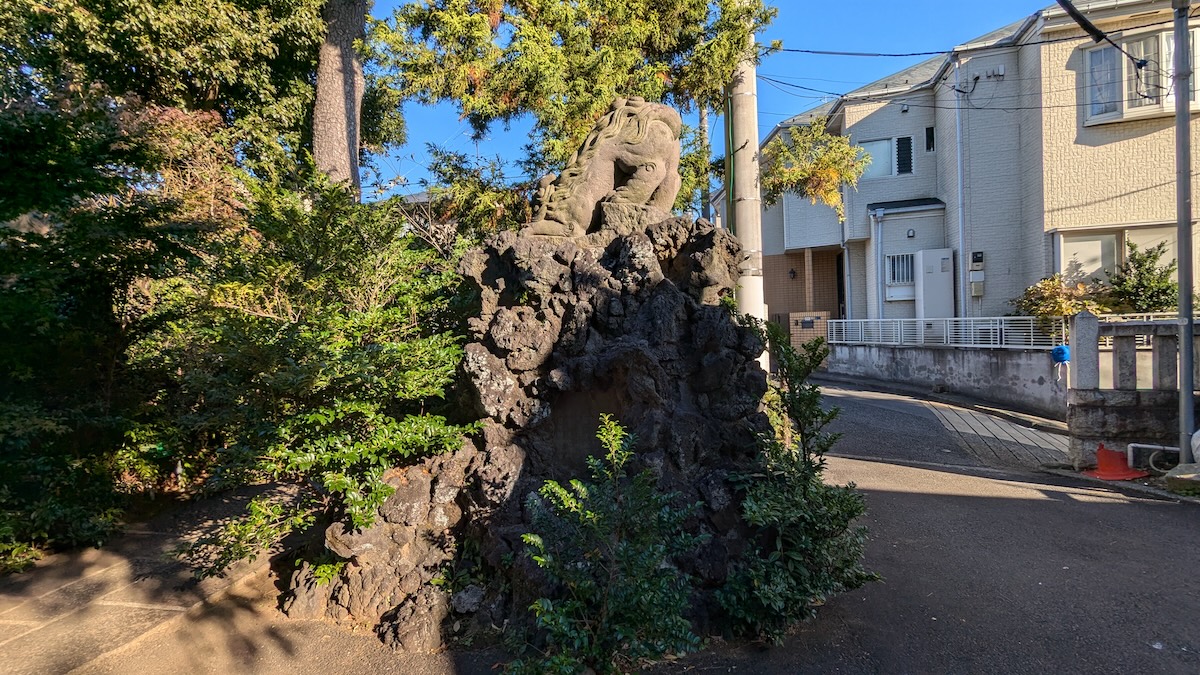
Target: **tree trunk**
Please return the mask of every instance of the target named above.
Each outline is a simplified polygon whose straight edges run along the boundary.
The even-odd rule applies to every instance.
[[[323,10],[323,17],[327,25],[326,38],[319,51],[313,119],[313,155],[318,168],[324,171],[335,181],[349,183],[358,195],[361,188],[359,172],[360,118],[362,100],[365,87],[362,64],[354,45],[355,41],[365,39],[366,0],[327,0]]]
[[[699,129],[701,150],[705,162],[700,189],[701,211],[702,218],[711,222],[712,217],[710,200],[711,196],[710,191],[711,179],[708,170],[711,161],[711,152],[709,136],[709,129],[708,108],[703,102],[699,107]]]

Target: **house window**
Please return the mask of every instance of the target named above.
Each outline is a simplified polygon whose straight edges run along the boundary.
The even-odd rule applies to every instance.
[[[892,175],[892,143],[890,139],[862,142],[861,147],[870,158],[870,161],[862,176],[863,179],[877,178]]]
[[[1089,116],[1096,117],[1115,113],[1119,110],[1120,89],[1118,53],[1115,47],[1107,46],[1087,52],[1089,84],[1088,89]]]
[[[1165,115],[1172,112],[1174,103],[1172,88],[1174,48],[1172,31],[1133,35],[1119,41],[1127,56],[1111,45],[1100,46],[1084,51],[1086,71],[1086,123],[1100,123],[1145,116]],[[1195,87],[1193,83],[1188,99],[1195,102]],[[1196,42],[1194,29],[1189,34],[1192,45]],[[1145,65],[1139,68],[1136,63],[1145,61]]]
[[[935,152],[935,127],[926,127],[925,132],[925,148],[926,152]]]
[[[885,264],[886,268],[886,282],[888,286],[910,285],[914,285],[914,254],[906,254],[890,255],[886,256]]]
[[[1128,107],[1135,108],[1161,104],[1165,91],[1162,86],[1163,72],[1160,65],[1162,61],[1160,54],[1162,41],[1157,34],[1148,37],[1131,41],[1125,46],[1134,59],[1145,60],[1148,65],[1144,68],[1129,67],[1126,84]]]
[[[871,160],[862,176],[863,179],[879,178],[913,173],[913,140],[911,136],[862,142],[859,146],[864,150]]]
[[[1118,234],[1113,232],[1089,232],[1077,234],[1065,234],[1062,238],[1061,249],[1063,274],[1069,282],[1089,283],[1093,280],[1107,280],[1108,276],[1117,266],[1120,254]]]
[[[1164,265],[1177,260],[1176,227],[1161,226],[1157,227],[1140,227],[1114,231],[1094,231],[1074,233],[1063,233],[1059,242],[1061,259],[1060,270],[1069,283],[1089,283],[1093,281],[1108,281],[1113,271],[1127,260],[1127,243],[1134,243],[1143,251],[1159,244],[1167,244],[1159,263]]]

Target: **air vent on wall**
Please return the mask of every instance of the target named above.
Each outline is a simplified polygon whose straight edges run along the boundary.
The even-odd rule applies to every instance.
[[[913,143],[911,135],[910,137],[900,137],[896,139],[896,144],[897,174],[911,174],[913,171]]]

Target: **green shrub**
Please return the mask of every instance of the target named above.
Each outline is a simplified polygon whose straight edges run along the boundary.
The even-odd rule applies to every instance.
[[[1055,318],[1073,315],[1083,311],[1088,311],[1094,314],[1106,313],[1108,309],[1103,303],[1103,288],[1095,284],[1068,281],[1063,274],[1059,273],[1040,280],[1026,289],[1021,295],[1009,301],[1016,309],[1017,315],[1044,318]]]
[[[149,197],[132,196],[106,204],[92,203],[51,216],[26,229],[0,225],[0,387],[0,510],[12,514],[11,542],[40,547],[98,545],[115,530],[125,503],[124,485],[158,488],[157,480],[127,469],[142,462],[129,462],[127,433],[158,412],[143,406],[158,379],[129,365],[129,347],[157,328],[165,315],[153,292],[162,281],[180,273],[195,261],[186,247],[198,237],[171,222],[172,208]]]
[[[298,482],[312,498],[302,501],[356,528],[368,526],[392,489],[381,479],[386,469],[457,448],[474,426],[443,399],[463,353],[455,308],[455,251],[440,252],[410,232],[394,203],[357,204],[347,188],[332,184],[310,165],[291,181],[252,181],[248,227],[232,234],[206,274],[196,312],[173,324],[171,333],[143,355],[159,369],[180,372],[162,400],[180,432],[211,449],[206,481],[214,489],[265,478]],[[306,522],[252,514],[224,534],[237,551],[245,554],[242,529],[256,524],[264,530],[257,543],[270,543]],[[204,573],[220,572],[220,566],[205,565]],[[230,562],[238,556],[216,555],[218,561]]]
[[[726,585],[717,597],[732,619],[735,632],[779,640],[790,625],[813,617],[816,607],[833,594],[856,588],[878,577],[864,570],[861,563],[866,541],[866,528],[853,524],[865,511],[865,501],[852,485],[844,487],[826,485],[822,480],[825,453],[838,438],[824,429],[837,416],[837,409],[823,410],[819,389],[806,380],[829,353],[821,339],[808,342],[797,352],[780,327],[766,323],[765,337],[778,368],[779,385],[774,386],[775,423],[785,427],[776,437],[763,438],[758,470],[741,478],[745,492],[742,504],[743,518],[756,532],[757,547],[736,564]],[[763,330],[761,322],[749,322]]]
[[[1144,313],[1175,310],[1178,304],[1179,284],[1172,278],[1177,268],[1177,262],[1173,260],[1165,264],[1159,264],[1166,249],[1165,241],[1143,251],[1133,242],[1127,242],[1127,258],[1110,277],[1106,298],[1108,303],[1117,311]]]
[[[536,531],[523,536],[533,558],[555,589],[554,596],[538,598],[531,607],[544,644],[540,656],[509,663],[509,673],[578,673],[590,667],[599,672],[617,672],[666,654],[693,651],[700,645],[685,616],[692,587],[688,578],[671,564],[672,557],[695,548],[703,538],[687,534],[682,527],[697,507],[679,508],[673,505],[677,496],[660,492],[649,469],[629,479],[625,468],[632,455],[633,437],[609,417],[604,415],[597,435],[605,451],[604,459],[588,458],[592,481],[571,480],[567,487],[549,480],[528,504]]]

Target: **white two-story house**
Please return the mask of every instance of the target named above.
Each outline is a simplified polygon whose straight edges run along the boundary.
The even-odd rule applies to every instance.
[[[1175,257],[1174,93],[1171,89],[1173,41],[1170,1],[1106,0],[1076,5],[1128,54],[1107,43],[1095,43],[1056,5],[782,122],[770,135],[825,117],[830,131],[847,136],[873,158],[856,189],[844,189],[845,221],[840,223],[833,209],[793,194],[763,212],[764,287],[769,316],[776,319],[797,313],[856,319],[952,316],[997,316],[1013,312],[1009,301],[1039,279],[1058,271],[1084,279],[1103,277],[1123,260],[1126,241],[1145,246],[1167,241],[1169,258]],[[1200,147],[1200,131],[1193,130],[1193,151]]]

